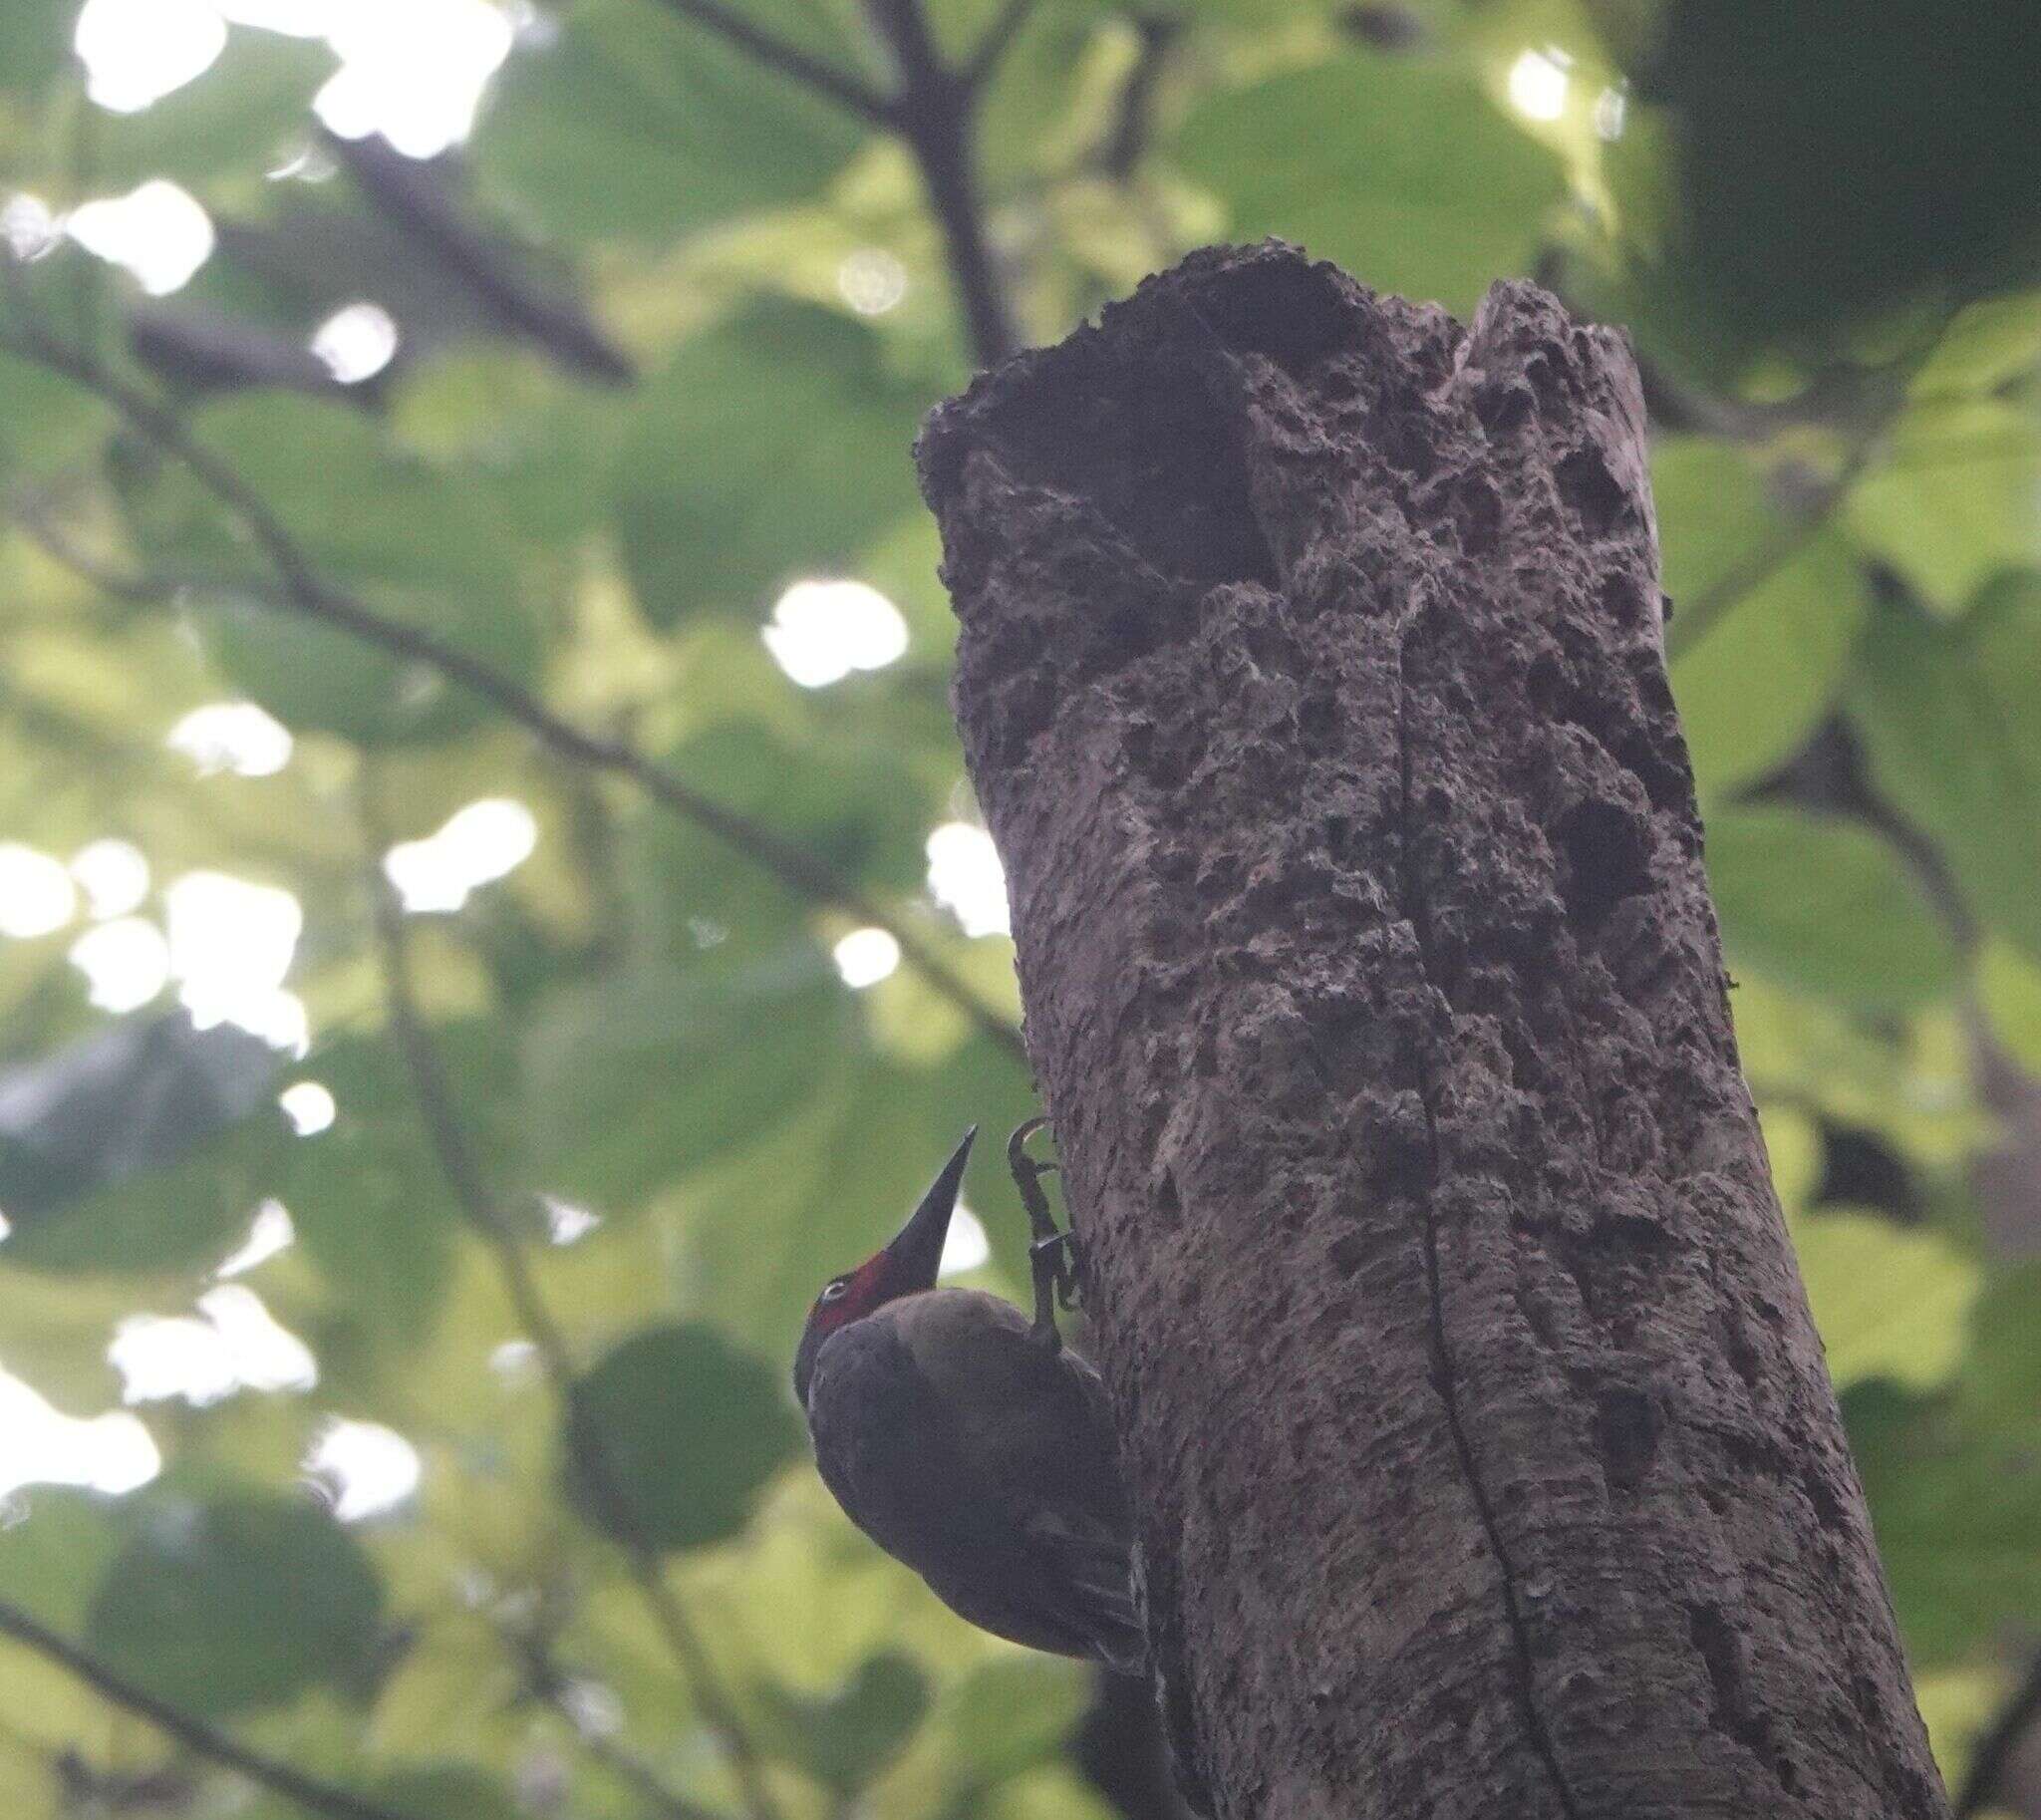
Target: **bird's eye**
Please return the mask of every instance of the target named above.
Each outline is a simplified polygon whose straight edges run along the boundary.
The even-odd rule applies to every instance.
[[[848,1280],[840,1280],[829,1283],[821,1292],[820,1301],[826,1303],[838,1300],[847,1292],[849,1285]]]

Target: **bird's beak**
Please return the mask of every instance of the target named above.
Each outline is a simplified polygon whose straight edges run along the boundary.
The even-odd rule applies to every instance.
[[[888,1287],[894,1295],[915,1293],[935,1287],[950,1223],[978,1127],[973,1125],[900,1232],[886,1249],[892,1265]]]

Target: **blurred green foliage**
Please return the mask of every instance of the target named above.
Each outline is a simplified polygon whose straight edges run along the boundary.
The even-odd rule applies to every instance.
[[[1065,1754],[1085,1678],[969,1632],[845,1524],[805,1465],[785,1367],[807,1297],[883,1237],[968,1122],[1002,1130],[1034,1109],[1015,1051],[911,964],[853,990],[831,953],[864,919],[612,773],[588,769],[422,663],[308,618],[217,491],[77,383],[0,355],[0,831],[64,860],[111,836],[145,857],[152,884],[121,917],[160,927],[178,879],[209,871],[286,887],[303,911],[286,985],[307,1011],[309,1050],[242,1066],[203,1049],[158,995],[112,1014],[91,1002],[83,909],[0,947],[0,1366],[70,1418],[118,1406],[143,1316],[222,1347],[221,1267],[316,1359],[316,1384],[257,1388],[245,1358],[209,1390],[137,1402],[161,1474],[124,1497],[68,1488],[31,1412],[1,1437],[0,1591],[194,1712],[398,1813],[470,1818],[741,1811],[726,1729],[750,1737],[785,1815],[1079,1820],[1108,1811]],[[1890,70],[2000,71],[2004,7],[1806,9],[1789,33],[1742,29],[1770,9],[1542,0],[1388,7],[1194,0],[1172,9],[1039,0],[975,107],[982,227],[1023,337],[1042,341],[1205,238],[1284,233],[1378,285],[1469,311],[1490,278],[1530,272],[1631,329],[1649,373],[1675,686],[1687,718],[1749,1070],[1943,1761],[1958,1767],[2041,1610],[2041,1228],[1974,1173],[2041,1065],[2041,323],[2025,84],[1937,77],[1925,101]],[[168,401],[336,590],[435,639],[823,863],[1007,1021],[1018,1015],[1006,937],[968,933],[930,892],[926,835],[973,814],[944,699],[951,630],[907,456],[920,413],[967,378],[974,353],[910,149],[656,0],[530,7],[463,152],[416,170],[444,212],[405,213],[308,111],[336,61],[322,44],[236,24],[213,67],[140,112],[96,108],[69,51],[73,0],[0,7],[0,333],[33,325]],[[563,1442],[559,1402],[391,1043],[355,804],[370,783],[395,841],[422,841],[478,799],[523,803],[536,844],[505,876],[407,919],[417,996],[482,1174],[568,1347],[641,1545],[700,1635],[720,1696],[683,1671]],[[0,1643],[0,1807],[31,1820],[103,1807],[170,1762],[170,1747],[29,1652]],[[160,176],[204,205],[219,243],[163,304],[43,223]],[[906,654],[801,688],[759,638],[790,582],[863,580],[896,604]],[[396,360],[367,385],[238,385],[194,349],[290,347],[355,301],[394,318]],[[738,0],[742,17],[869,86],[890,62],[851,0]],[[218,702],[256,702],[293,737],[289,763],[197,763],[165,739]],[[392,1431],[417,1452],[417,1486],[363,1515],[323,1443],[335,1418]],[[1017,1291],[1023,1235],[992,1146],[966,1186],[993,1242],[975,1280]],[[987,0],[931,0],[935,41],[957,59],[995,24]],[[184,1762],[173,1805],[214,1812],[226,1777]]]

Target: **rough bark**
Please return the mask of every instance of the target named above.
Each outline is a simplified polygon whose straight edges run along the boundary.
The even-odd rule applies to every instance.
[[[1224,1817],[1316,1820],[1776,1815],[1933,1820],[1947,1811],[1909,1691],[1872,1535],[1738,1066],[1687,759],[1667,685],[1640,391],[1626,347],[1526,284],[1497,285],[1468,329],[1274,245],[1198,254],[1056,348],[1018,357],[935,415],[919,452],[962,627],[956,701],[973,775],[1009,873],[1029,1047],[1088,1251],[1088,1309],[1140,1507],[1150,1625],[1173,1722]]]

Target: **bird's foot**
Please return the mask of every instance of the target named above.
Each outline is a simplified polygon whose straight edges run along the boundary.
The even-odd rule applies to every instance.
[[[1056,1163],[1030,1156],[1024,1148],[1029,1137],[1050,1122],[1044,1117],[1034,1117],[1018,1126],[1008,1144],[1008,1161],[1034,1234],[1028,1250],[1034,1293],[1034,1339],[1052,1353],[1061,1349],[1054,1311],[1058,1305],[1067,1312],[1076,1308],[1079,1272],[1082,1264],[1081,1244],[1075,1232],[1058,1229],[1039,1179],[1057,1169]]]

